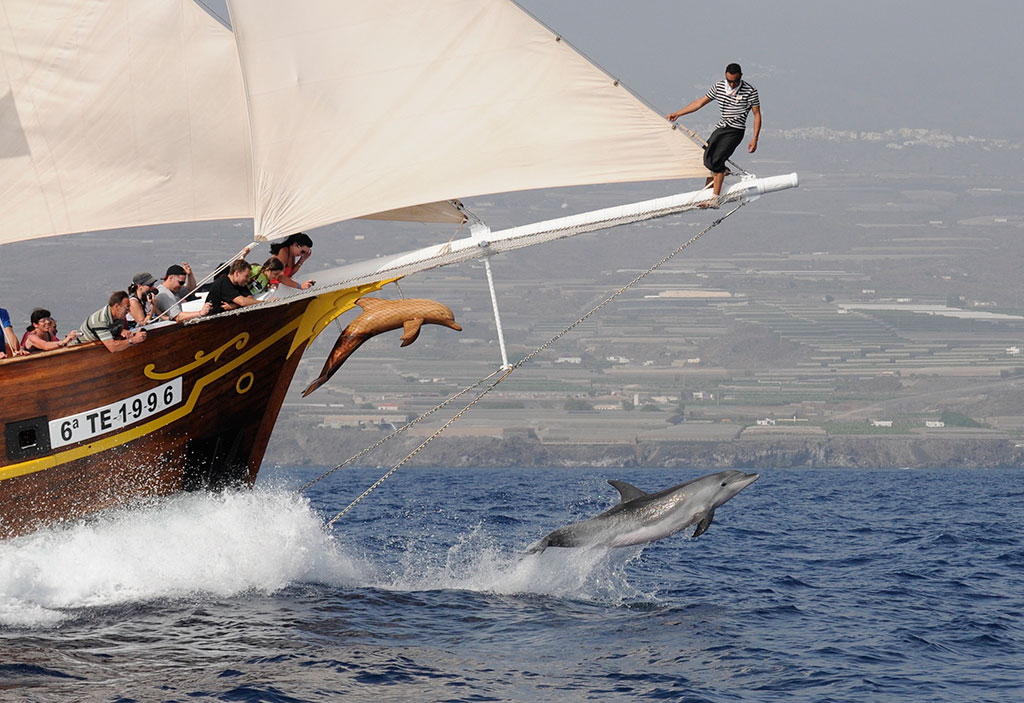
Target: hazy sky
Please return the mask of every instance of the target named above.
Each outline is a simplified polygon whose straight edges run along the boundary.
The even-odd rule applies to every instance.
[[[746,77],[760,89],[766,125],[783,128],[821,126],[847,130],[879,130],[898,127],[920,127],[946,130],[955,134],[1018,139],[1024,137],[1021,32],[1024,27],[1024,4],[1016,0],[967,2],[944,0],[860,0],[852,2],[798,0],[691,2],[679,0],[523,0],[521,4],[662,111],[680,107],[698,95],[709,80],[717,78],[729,61],[742,63]]]
[[[976,0],[969,2],[946,0],[720,0],[714,3],[685,0],[520,0],[520,4],[664,113],[679,108],[702,93],[731,60],[742,63],[747,79],[759,88],[767,128],[825,127],[844,130],[871,131],[905,127],[939,129],[958,135],[1024,140],[1020,36],[1024,23],[1024,3],[1017,0]],[[208,4],[224,14],[225,0],[207,0]],[[714,116],[701,114],[689,123],[714,122]]]

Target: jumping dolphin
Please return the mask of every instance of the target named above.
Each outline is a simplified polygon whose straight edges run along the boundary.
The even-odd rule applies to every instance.
[[[759,474],[731,470],[703,476],[651,495],[625,482],[612,480],[607,482],[619,491],[621,499],[618,504],[598,516],[557,529],[530,547],[528,553],[540,552],[549,547],[583,547],[596,546],[619,547],[648,543],[677,533],[696,523],[693,538],[703,534],[711,524],[716,509],[759,478]]]
[[[318,378],[304,390],[303,397],[307,396],[327,381],[353,352],[368,339],[383,332],[404,327],[401,347],[409,345],[417,339],[422,324],[439,324],[458,331],[462,329],[454,320],[454,315],[448,307],[436,301],[425,299],[410,299],[388,300],[365,297],[357,299],[356,303],[363,311],[341,333]]]

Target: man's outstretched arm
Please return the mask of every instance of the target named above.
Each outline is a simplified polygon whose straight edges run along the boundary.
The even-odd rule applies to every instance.
[[[683,115],[689,114],[698,110],[709,103],[712,100],[705,95],[695,100],[681,110],[666,115],[666,119],[673,122]]]

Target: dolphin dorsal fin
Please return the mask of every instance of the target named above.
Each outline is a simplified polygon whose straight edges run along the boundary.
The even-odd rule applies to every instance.
[[[626,502],[648,495],[644,491],[624,481],[613,480],[609,480],[608,483],[620,492],[621,502]]]
[[[373,309],[379,307],[383,304],[387,303],[388,301],[382,299],[369,297],[361,297],[355,301],[355,305],[359,306],[364,312],[368,312]]]

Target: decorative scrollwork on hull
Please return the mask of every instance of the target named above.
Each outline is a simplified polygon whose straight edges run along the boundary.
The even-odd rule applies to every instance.
[[[232,339],[225,343],[209,354],[202,350],[196,351],[194,361],[184,366],[165,372],[155,372],[155,364],[148,364],[143,371],[147,377],[156,380],[164,380],[185,374],[210,362],[219,362],[223,353],[232,347],[241,352],[247,345],[250,339],[249,332],[241,332]]]

